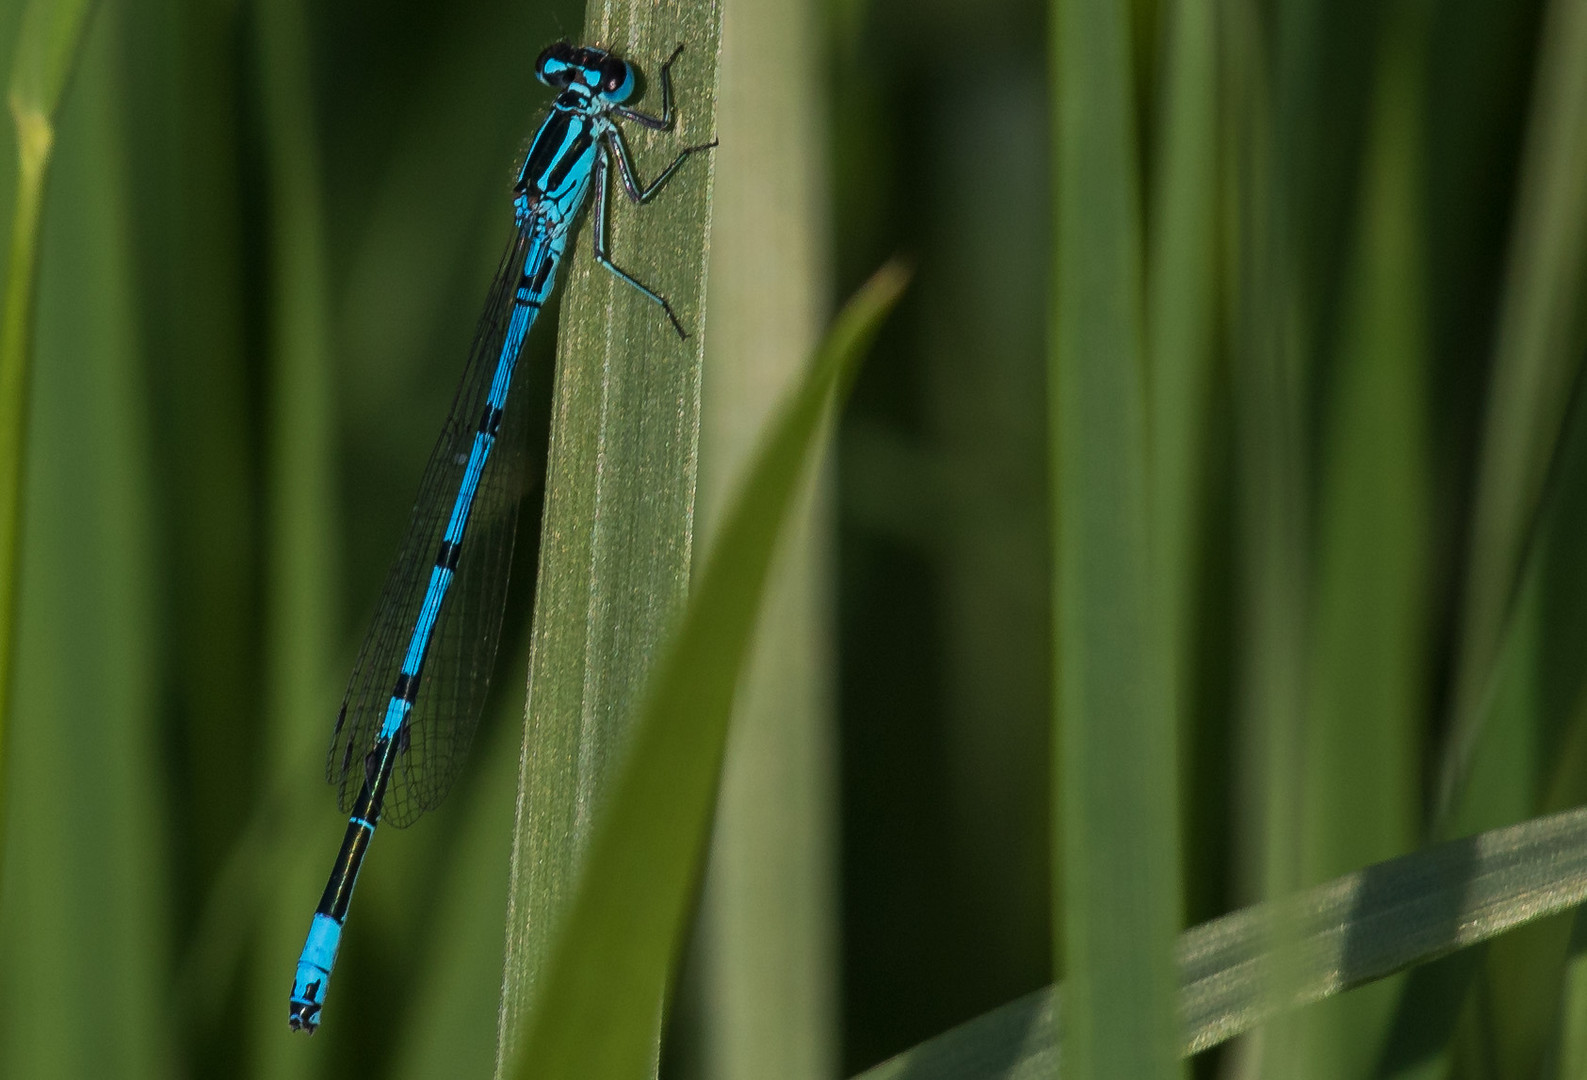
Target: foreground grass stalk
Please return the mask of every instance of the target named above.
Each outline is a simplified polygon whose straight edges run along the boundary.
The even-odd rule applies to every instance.
[[[779,549],[735,706],[694,942],[698,954],[701,1059],[708,1080],[823,1080],[837,1074],[838,1038],[835,736],[832,713],[832,486],[824,472],[808,514],[796,515]],[[823,327],[827,289],[826,132],[820,8],[809,0],[735,0],[724,9],[722,88],[711,250],[709,329],[703,391],[699,529],[709,544],[773,410],[803,373]]]
[[[1152,586],[1147,418],[1140,283],[1141,256],[1128,5],[1100,0],[1060,0],[1055,4],[1057,261],[1049,379],[1055,549],[1056,691],[1054,797],[1054,866],[1061,866],[1062,892],[1054,897],[1054,954],[1067,965],[1070,1008],[1064,1019],[1067,1065],[1080,1078],[1144,1078],[1177,1076],[1172,945],[1180,916],[1174,716],[1169,692],[1168,634]]]
[[[505,1076],[517,1050],[520,1017],[538,1007],[539,983],[589,842],[591,823],[629,741],[629,729],[648,669],[668,629],[676,624],[688,592],[693,545],[707,243],[714,155],[702,153],[686,164],[648,204],[638,209],[619,196],[612,200],[610,241],[613,257],[621,266],[668,296],[691,337],[682,342],[652,306],[588,257],[589,223],[567,263],[557,362],[509,894],[505,969],[498,1029],[497,1077]],[[704,143],[714,135],[721,8],[705,3],[663,7],[639,0],[611,0],[590,5],[582,37],[616,49],[651,80],[637,107],[657,112],[659,65],[680,42],[684,47],[672,71],[676,120],[670,132],[628,132],[638,171],[648,179],[680,146]]]

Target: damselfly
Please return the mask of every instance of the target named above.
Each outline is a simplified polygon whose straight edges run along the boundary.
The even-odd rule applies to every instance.
[[[686,332],[667,300],[611,261],[607,238],[608,170],[614,165],[627,197],[642,204],[693,154],[716,144],[685,147],[648,187],[637,179],[617,117],[660,131],[673,125],[670,69],[682,46],[661,66],[662,115],[653,116],[625,106],[637,86],[634,67],[604,50],[561,42],[546,48],[536,61],[536,76],[559,92],[526,155],[513,190],[516,228],[492,285],[452,410],[422,479],[415,512],[353,671],[331,739],[326,772],[350,821],[298,964],[290,1002],[290,1028],[312,1033],[317,1026],[356,878],[378,821],[405,827],[442,800],[460,770],[484,700],[500,632],[523,473],[522,394],[512,394],[522,343],[548,297],[577,216],[592,193],[593,253],[598,263],[661,307],[680,337]]]

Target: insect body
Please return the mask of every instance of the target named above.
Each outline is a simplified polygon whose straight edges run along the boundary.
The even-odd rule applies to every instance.
[[[614,163],[625,193],[636,202],[646,202],[691,154],[716,144],[686,147],[648,187],[637,180],[617,117],[660,131],[672,127],[670,69],[682,46],[661,66],[662,114],[657,118],[626,106],[637,84],[633,66],[605,51],[562,42],[546,48],[536,62],[537,78],[559,91],[525,158],[513,190],[516,229],[494,281],[450,416],[424,474],[415,511],[353,672],[331,739],[327,771],[350,821],[299,961],[290,1000],[289,1027],[313,1033],[318,1023],[357,875],[378,821],[407,825],[443,798],[460,770],[483,704],[499,637],[523,476],[522,413],[512,393],[523,341],[554,287],[556,272],[578,214],[593,191],[593,250],[596,261],[660,306],[681,338],[686,332],[667,300],[611,261],[606,237],[608,171]]]

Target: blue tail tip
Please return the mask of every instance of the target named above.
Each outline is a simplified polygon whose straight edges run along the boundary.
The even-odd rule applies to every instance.
[[[318,1027],[321,1004],[307,1001],[293,1000],[290,1005],[289,1026],[292,1031],[304,1031],[311,1036]]]
[[[291,1030],[313,1033],[319,1025],[321,1011],[331,971],[339,945],[341,926],[330,916],[316,912],[297,969],[290,999],[289,1024]]]

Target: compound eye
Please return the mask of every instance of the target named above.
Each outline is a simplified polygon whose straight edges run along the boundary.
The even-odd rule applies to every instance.
[[[614,103],[623,103],[634,93],[635,77],[632,67],[624,61],[615,57],[607,57],[600,64],[600,80],[599,91],[602,97]]]
[[[567,42],[556,42],[544,49],[536,60],[535,69],[537,79],[546,85],[556,88],[566,88],[577,73],[572,61],[572,48]]]

